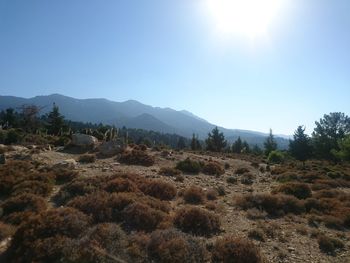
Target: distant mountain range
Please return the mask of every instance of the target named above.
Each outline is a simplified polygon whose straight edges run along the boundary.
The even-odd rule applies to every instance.
[[[11,96],[0,96],[0,110],[11,108],[17,108],[23,105],[35,105],[43,107],[42,114],[51,111],[53,103],[60,107],[60,111],[67,119],[75,121],[109,124],[120,127],[137,128],[141,129],[158,131],[164,133],[174,133],[186,137],[191,137],[193,133],[197,134],[200,139],[204,139],[211,130],[216,126],[186,110],[178,111],[168,108],[162,108],[146,105],[134,100],[130,100],[123,102],[116,102],[105,99],[77,99],[57,94],[45,96],[38,96],[31,98],[23,98]],[[262,146],[267,134],[253,131],[234,129],[228,129],[217,126],[222,131],[229,142],[236,140],[239,136],[250,144]],[[289,145],[288,136],[275,136],[280,149],[285,149]]]

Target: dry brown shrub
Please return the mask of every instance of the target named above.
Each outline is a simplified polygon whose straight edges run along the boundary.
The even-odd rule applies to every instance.
[[[283,193],[288,195],[292,195],[299,199],[304,199],[308,198],[312,196],[312,192],[310,187],[309,185],[304,183],[299,183],[295,182],[293,183],[289,183],[283,184],[276,188],[274,192],[279,193]]]
[[[181,174],[181,171],[177,169],[170,167],[163,167],[159,170],[159,174],[161,175],[168,176],[177,176]]]
[[[148,166],[152,166],[155,162],[155,161],[154,157],[149,155],[145,152],[140,150],[133,150],[129,152],[124,152],[119,159],[120,162],[131,165],[137,165]]]
[[[318,241],[319,247],[322,252],[327,253],[334,255],[335,254],[337,250],[345,248],[344,247],[344,243],[340,240],[326,236],[322,234],[318,236]]]
[[[94,154],[84,154],[80,156],[78,160],[81,163],[94,163],[96,160],[96,155]]]
[[[190,233],[195,235],[204,236],[211,236],[216,233],[220,232],[220,221],[218,216],[212,213],[200,208],[188,206],[176,211],[174,218],[174,225],[179,229],[187,233]]]
[[[79,237],[90,224],[89,218],[81,212],[71,208],[58,208],[45,211],[36,216],[30,218],[22,224],[21,224],[14,236],[9,249],[9,262],[56,262],[62,259],[65,250],[71,248],[71,239]]]
[[[112,193],[115,192],[138,192],[139,190],[136,184],[132,181],[128,179],[122,178],[117,178],[107,182],[105,187],[103,188],[107,191]]]
[[[244,174],[245,173],[249,173],[250,171],[248,168],[244,167],[240,167],[236,169],[234,173],[240,175]]]
[[[227,263],[231,262],[240,263],[260,263],[264,262],[263,256],[257,247],[250,241],[245,239],[228,236],[217,240],[214,246],[212,253],[212,262],[220,262]]]
[[[305,211],[304,204],[302,201],[292,196],[290,196],[279,194],[274,195],[270,194],[249,194],[245,195],[236,197],[236,204],[240,207],[245,210],[253,208],[262,209],[270,215],[275,216],[280,216],[289,213],[299,214]]]
[[[70,169],[62,168],[55,168],[53,171],[53,172],[55,175],[56,182],[60,184],[66,183],[71,181],[79,177],[79,172],[78,171],[74,171]]]
[[[186,189],[183,194],[183,197],[186,203],[195,204],[200,204],[204,203],[205,199],[205,195],[203,189],[199,187],[195,186],[191,186],[191,187]]]
[[[129,205],[122,211],[123,217],[124,227],[129,230],[133,230],[149,232],[154,231],[161,222],[166,219],[166,214],[159,210],[154,209],[149,206],[142,203],[137,202]]]
[[[30,181],[24,181],[18,184],[17,184],[13,187],[11,195],[13,196],[20,195],[24,193],[32,194],[44,197],[47,197],[52,192],[53,186],[53,185],[46,183],[38,181],[34,181],[28,180]]]
[[[207,200],[216,200],[218,197],[218,191],[215,189],[208,189],[206,193]]]
[[[189,262],[205,262],[206,260],[207,254],[206,250],[201,242],[194,238],[190,236],[178,231],[174,229],[170,229],[168,230],[156,231],[151,234],[149,242],[147,246],[148,254],[152,262],[176,263]]]
[[[224,168],[218,163],[212,161],[205,164],[202,169],[204,174],[210,175],[214,175],[219,176],[225,173],[225,172]]]
[[[13,224],[19,224],[23,221],[29,216],[42,211],[47,208],[46,200],[38,196],[32,194],[28,194],[24,193],[24,194],[12,197],[7,199],[1,206],[2,211],[2,216],[5,222]]]
[[[171,200],[175,197],[177,192],[176,188],[173,184],[160,180],[145,180],[145,181],[140,184],[139,183],[139,188],[144,194],[152,196],[161,200]]]

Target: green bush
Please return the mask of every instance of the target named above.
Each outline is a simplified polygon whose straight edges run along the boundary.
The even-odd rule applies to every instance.
[[[279,151],[275,150],[275,151],[270,152],[267,159],[269,163],[278,164],[283,163],[285,159],[285,157],[284,153],[283,153]]]
[[[192,160],[189,158],[186,159],[177,163],[176,168],[177,169],[182,171],[183,172],[193,174],[198,174],[201,170],[201,165],[199,162]]]

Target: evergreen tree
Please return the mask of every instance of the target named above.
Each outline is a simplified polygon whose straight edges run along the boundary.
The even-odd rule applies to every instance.
[[[274,136],[272,132],[272,129],[270,129],[270,132],[268,137],[267,137],[265,142],[264,143],[264,147],[266,156],[268,156],[269,155],[271,151],[273,151],[277,149],[277,143],[275,141]]]
[[[256,155],[262,155],[263,154],[263,150],[256,144],[255,144],[252,150],[252,153]]]
[[[198,139],[198,135],[197,137],[194,133],[192,136],[191,145],[191,150],[195,151],[200,150],[201,150],[201,145]]]
[[[232,152],[235,153],[241,153],[243,148],[243,144],[241,139],[239,136],[238,139],[233,143],[232,148]]]
[[[340,149],[338,142],[345,138],[346,134],[350,134],[350,118],[343,113],[338,112],[334,112],[324,116],[319,122],[315,122],[316,126],[312,135],[313,143],[315,150],[316,156],[327,159],[333,159],[334,157],[331,151],[339,151]]]
[[[339,151],[333,150],[332,153],[335,157],[343,161],[350,161],[350,135],[347,135],[346,137],[339,142],[339,146],[340,150]]]
[[[206,142],[207,150],[217,152],[219,152],[226,147],[227,143],[227,141],[226,141],[223,133],[219,131],[217,127],[215,127],[212,131],[212,132],[208,134],[208,137],[205,142]]]
[[[243,141],[242,147],[243,145],[242,150],[243,152],[248,153],[250,152],[250,148],[249,144],[245,141]]]
[[[289,150],[291,155],[296,159],[300,161],[305,165],[305,161],[311,157],[312,153],[312,151],[311,140],[307,134],[305,134],[305,130],[306,129],[301,126],[299,126],[295,132],[293,136],[293,140],[289,142]]]
[[[54,135],[58,135],[61,130],[65,127],[64,116],[61,115],[59,111],[59,107],[55,105],[55,103],[54,102],[52,111],[47,115],[47,119],[48,125],[47,124],[48,132],[49,134]]]
[[[186,148],[186,143],[184,138],[182,137],[180,137],[177,144],[177,149],[183,150],[182,149]]]

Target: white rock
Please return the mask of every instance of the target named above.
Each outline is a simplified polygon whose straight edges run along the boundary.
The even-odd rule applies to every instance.
[[[93,147],[97,146],[98,142],[98,140],[96,137],[84,134],[73,134],[72,137],[72,145],[82,147]]]

